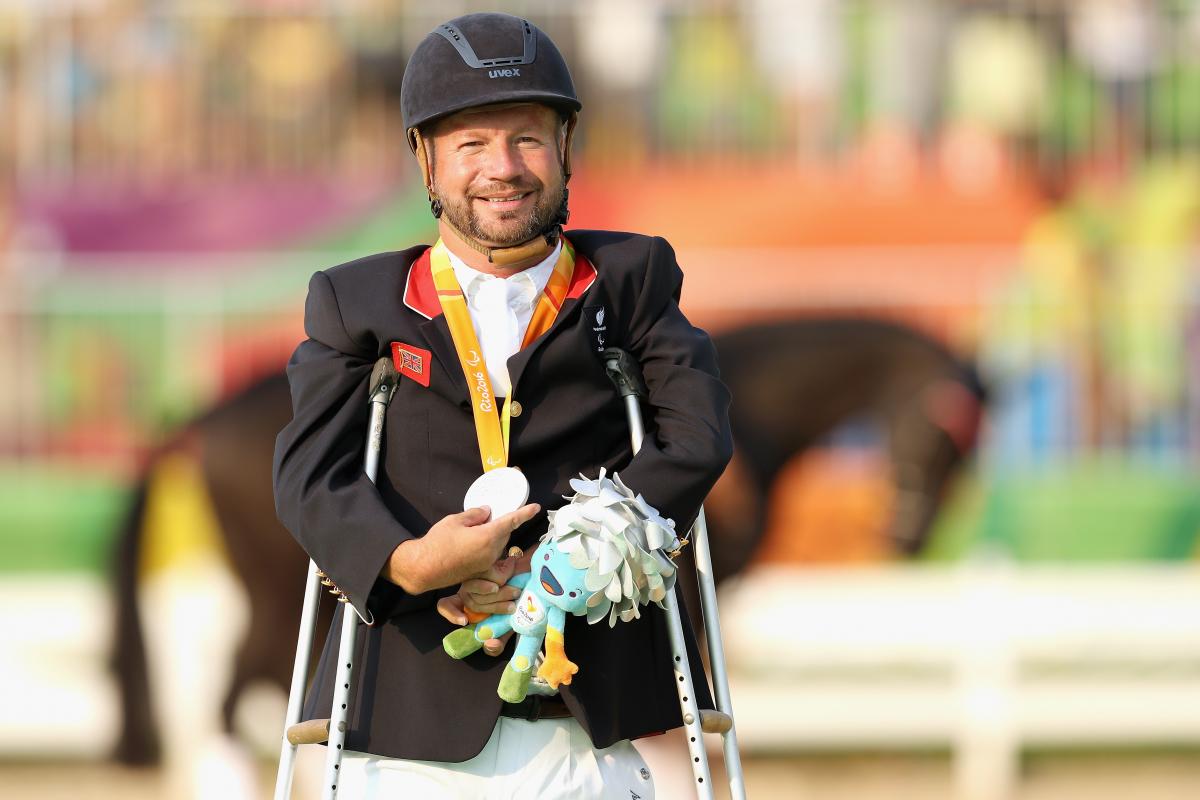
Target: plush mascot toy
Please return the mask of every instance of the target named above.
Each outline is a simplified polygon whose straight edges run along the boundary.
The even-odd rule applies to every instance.
[[[685,543],[677,537],[672,520],[665,519],[651,506],[625,486],[615,472],[610,481],[602,468],[598,480],[574,479],[569,483],[576,493],[560,510],[549,512],[549,525],[531,559],[531,572],[514,575],[508,583],[523,590],[512,614],[490,616],[473,626],[457,629],[443,639],[444,650],[458,660],[481,648],[483,642],[514,630],[518,635],[517,647],[503,674],[497,692],[507,702],[521,702],[529,692],[537,657],[544,640],[545,653],[534,684],[545,682],[550,692],[571,681],[579,668],[566,657],[564,638],[566,614],[586,615],[590,625],[607,617],[610,625],[640,617],[640,607],[652,601],[660,605],[674,584],[676,569],[671,559]]]

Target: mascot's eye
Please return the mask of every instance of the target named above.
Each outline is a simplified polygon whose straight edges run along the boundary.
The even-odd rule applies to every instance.
[[[546,561],[550,560],[550,556],[548,553],[544,555],[544,560]]]
[[[569,596],[573,598],[575,597],[577,593],[573,591],[569,593]]]

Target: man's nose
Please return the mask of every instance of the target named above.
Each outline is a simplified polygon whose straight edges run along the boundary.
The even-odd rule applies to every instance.
[[[516,146],[506,142],[497,142],[488,148],[485,169],[486,177],[492,180],[510,182],[524,174],[525,170],[524,160]]]

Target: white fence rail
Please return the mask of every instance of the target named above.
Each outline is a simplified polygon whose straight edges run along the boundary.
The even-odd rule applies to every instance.
[[[973,563],[957,567],[759,568],[728,587],[722,597],[725,636],[741,742],[748,752],[855,748],[916,749],[949,747],[954,754],[959,797],[973,799],[1010,797],[1022,748],[1045,746],[1199,745],[1200,737],[1200,566],[1188,564],[1107,567],[1021,566]]]

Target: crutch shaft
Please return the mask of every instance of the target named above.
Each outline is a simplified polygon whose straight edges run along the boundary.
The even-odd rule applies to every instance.
[[[631,395],[624,398],[627,414],[630,421],[631,439],[634,453],[638,452],[642,444],[644,436],[644,429],[639,402],[636,396]]]
[[[721,631],[705,514],[702,507],[693,526],[691,537],[696,565],[712,680],[718,709],[728,716],[730,728],[722,733],[723,749],[727,776],[732,800],[745,800],[744,781],[734,719]]]
[[[745,791],[722,642],[704,511],[701,507],[691,532],[705,628],[717,707],[721,713],[710,720],[721,734],[731,796],[733,800],[745,800]],[[608,348],[604,353],[606,370],[624,400],[629,420],[634,454],[640,449],[644,433],[639,398],[649,396],[637,361],[628,353],[617,348]],[[702,797],[712,797],[711,781],[708,777],[707,756],[698,733],[693,733],[689,725],[688,734],[697,786]],[[677,670],[680,663],[688,665],[678,608],[673,595],[668,595],[673,654]],[[689,710],[684,706],[685,724]],[[685,698],[681,691],[681,708]],[[699,747],[699,755],[694,751],[693,747]],[[703,766],[703,777],[699,770]]]
[[[341,761],[344,750],[353,664],[358,627],[358,614],[349,603],[345,603],[342,612],[342,626],[339,644],[339,660],[337,666],[330,722],[322,796],[328,800],[336,800],[338,791]]]
[[[687,652],[676,594],[673,589],[664,599],[676,689],[679,700],[692,763],[692,769],[697,795],[705,800],[712,797],[712,779],[703,740],[700,713]],[[640,450],[644,436],[644,428],[636,391],[628,390],[618,381],[624,398],[629,424],[632,449],[635,454]],[[629,371],[614,363],[610,368],[610,375],[615,373],[624,376]]]
[[[275,791],[274,800],[286,800],[290,797],[295,764],[296,744],[289,740],[289,732],[297,742],[313,739],[313,730],[294,731],[302,712],[304,693],[307,682],[307,670],[316,624],[316,613],[321,593],[320,581],[323,576],[314,562],[310,562],[297,649]],[[358,622],[358,615],[352,605],[343,598],[344,606],[331,714],[328,724],[328,746],[322,800],[336,800],[346,731]],[[377,361],[371,374],[368,395],[370,413],[364,459],[364,472],[372,483],[376,482],[386,410],[398,386],[399,376],[391,358],[384,356]]]
[[[344,750],[358,625],[358,614],[350,603],[345,602],[342,614],[342,624],[334,686],[326,760],[325,775],[322,791],[325,800],[336,800],[338,791],[341,761]],[[371,410],[368,431],[368,441],[364,457],[364,471],[373,484],[376,480],[380,450],[382,446],[382,430],[387,403],[390,398],[390,388],[383,381],[372,394],[370,404]]]
[[[299,722],[303,704],[304,692],[307,682],[308,665],[315,631],[316,614],[321,592],[319,571],[317,565],[310,559],[308,569],[297,648],[289,694],[280,759],[274,796],[274,800],[286,800],[290,795],[297,746],[288,740],[287,731]]]

